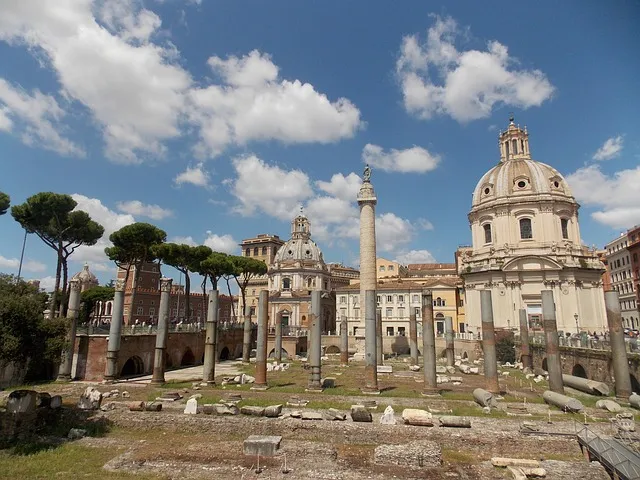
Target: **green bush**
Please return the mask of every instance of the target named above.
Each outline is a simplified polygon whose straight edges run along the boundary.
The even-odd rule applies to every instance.
[[[496,341],[496,354],[497,360],[501,363],[507,363],[505,362],[515,363],[515,345],[513,336],[506,336]]]

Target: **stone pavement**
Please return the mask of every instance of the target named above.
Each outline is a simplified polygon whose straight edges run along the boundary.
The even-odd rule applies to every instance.
[[[203,365],[188,367],[165,372],[165,382],[185,382],[202,380],[203,376]],[[243,363],[238,360],[230,360],[217,363],[215,368],[216,376],[234,376],[241,373],[239,368]],[[147,375],[116,382],[119,384],[149,384],[153,375]]]

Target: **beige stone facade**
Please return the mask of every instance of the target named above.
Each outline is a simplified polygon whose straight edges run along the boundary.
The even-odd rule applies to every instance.
[[[458,270],[464,281],[466,321],[471,331],[479,332],[481,327],[480,306],[480,290],[489,289],[492,293],[495,326],[499,328],[513,328],[518,325],[519,309],[526,309],[531,328],[542,328],[541,290],[553,290],[559,331],[572,332],[585,330],[601,332],[607,328],[601,275],[605,269],[595,251],[582,245],[578,221],[578,205],[567,183],[560,173],[550,166],[531,159],[527,129],[518,127],[511,118],[508,129],[500,134],[500,162],[481,178],[474,191],[472,207],[468,217],[472,233],[472,246],[459,249],[457,253]]]
[[[629,248],[632,243],[629,232],[625,232],[605,246],[608,272],[611,280],[611,288],[618,292],[620,306],[622,318],[623,326],[627,328],[634,329],[640,328],[639,313],[636,294],[636,284],[634,281],[633,254]]]

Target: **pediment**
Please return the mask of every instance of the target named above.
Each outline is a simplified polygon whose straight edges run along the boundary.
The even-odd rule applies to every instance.
[[[532,271],[555,270],[562,270],[563,266],[551,258],[544,256],[526,255],[528,256],[521,256],[513,258],[503,264],[502,271],[506,272],[515,271]]]

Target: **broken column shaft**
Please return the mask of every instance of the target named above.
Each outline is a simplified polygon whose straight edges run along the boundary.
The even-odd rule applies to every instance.
[[[620,305],[617,291],[607,291],[605,294],[605,304],[609,331],[616,397],[627,400],[631,394],[632,389],[631,384],[627,354],[624,338],[624,332],[622,328],[621,313]]]
[[[409,322],[409,341],[410,347],[411,365],[418,365],[418,353],[417,330],[417,321],[415,312],[410,313]]]
[[[244,304],[243,309],[242,317],[243,321],[243,339],[242,362],[245,363],[249,363],[250,359],[251,349],[251,342],[252,324],[250,312],[250,306]]]
[[[156,343],[154,359],[153,373],[151,383],[154,384],[160,384],[165,382],[165,355],[168,336],[170,291],[172,283],[172,279],[166,278],[160,278],[160,291],[161,289],[158,323],[156,335]]]
[[[120,349],[121,337],[121,332],[123,321],[124,295],[124,280],[118,279],[115,283],[115,288],[112,312],[107,350],[106,366],[104,380],[107,382],[113,382],[119,377],[118,360],[118,354]]]
[[[559,350],[559,344],[556,319],[556,312],[553,293],[553,290],[544,290],[541,292],[542,304],[543,325],[545,336],[545,346],[547,362],[547,369],[549,376],[549,386],[551,391],[557,393],[564,394],[564,389],[562,377],[562,371]]]
[[[341,332],[341,346],[340,350],[341,354],[340,357],[342,365],[347,365],[349,357],[348,346],[348,320],[346,315],[343,315],[341,319],[340,334]]]
[[[267,360],[267,340],[268,318],[268,297],[269,293],[266,289],[259,292],[258,315],[257,343],[256,352],[256,370],[254,389],[267,389],[267,370],[266,366]]]
[[[384,363],[383,348],[382,318],[382,313],[380,309],[376,309],[376,357],[377,365],[381,365]]]
[[[454,339],[453,322],[452,317],[445,317],[445,330],[446,352],[446,356],[447,366],[453,367],[455,360],[455,350]]]
[[[433,395],[438,393],[437,386],[436,363],[435,340],[435,336],[433,318],[433,299],[431,291],[422,291],[422,314],[423,360],[424,384],[423,395]]]
[[[282,363],[282,312],[277,312],[275,320],[275,328],[274,351],[274,358],[277,363]]]
[[[71,373],[76,339],[77,319],[79,312],[81,287],[80,280],[76,279],[69,280],[69,297],[67,317],[70,321],[69,329],[67,337],[68,346],[63,352],[62,361],[59,369],[58,380],[71,380]]]
[[[365,348],[365,393],[375,393],[379,392],[377,377],[376,333],[376,327],[375,329],[376,319],[375,315],[376,309],[376,290],[367,290],[365,293]]]
[[[213,290],[209,293],[205,335],[205,347],[204,356],[203,381],[210,385],[215,385],[215,364],[217,360],[217,333],[218,311],[218,290]]]
[[[309,351],[309,362],[311,369],[307,390],[322,390],[321,377],[321,358],[322,354],[321,339],[321,312],[322,292],[318,290],[314,290],[311,296],[311,343]]]
[[[484,359],[484,364],[485,384],[486,390],[492,393],[500,393],[497,370],[497,359],[496,354],[494,325],[491,290],[480,290],[481,304],[482,336],[482,344]]]
[[[530,356],[529,333],[529,328],[528,324],[527,311],[524,309],[520,309],[519,312],[520,337],[521,347],[521,361],[523,365],[523,368],[527,368],[531,369],[533,368],[531,355]]]

